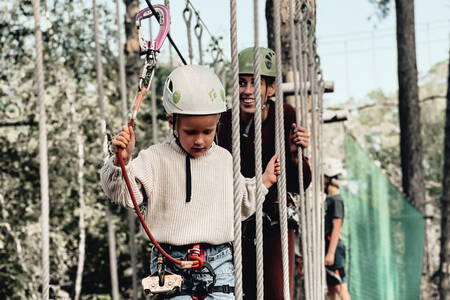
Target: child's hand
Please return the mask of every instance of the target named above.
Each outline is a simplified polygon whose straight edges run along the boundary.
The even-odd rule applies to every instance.
[[[125,165],[127,165],[130,160],[131,156],[134,151],[135,147],[135,137],[134,132],[132,128],[124,125],[122,128],[122,130],[119,134],[115,136],[112,142],[113,148],[114,148],[114,152],[117,153],[117,149],[119,148],[123,149],[122,151],[122,155]],[[114,160],[114,164],[118,166],[120,164],[116,156],[116,159]]]
[[[310,137],[309,133],[307,129],[300,126],[297,126],[294,122],[291,126],[291,130],[289,134],[290,149],[291,153],[297,151],[298,147],[305,148],[309,146],[310,138]]]
[[[269,189],[273,184],[277,182],[277,178],[280,174],[280,163],[278,158],[278,154],[275,154],[268,163],[264,173],[263,173],[262,177],[262,181],[266,188]]]

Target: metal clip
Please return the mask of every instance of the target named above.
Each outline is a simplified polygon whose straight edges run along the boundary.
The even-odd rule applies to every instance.
[[[177,292],[181,292],[181,287],[183,279],[180,275],[174,274],[166,271],[166,267],[164,263],[164,258],[161,254],[157,260],[157,271],[150,276],[143,279],[142,282],[144,293],[148,296],[155,294],[162,294],[169,295],[173,294]]]
[[[159,16],[155,16],[158,20],[160,27],[157,37],[152,41],[146,41],[140,29],[141,27],[141,20],[149,18],[153,16],[152,11],[148,7],[140,11],[136,16],[136,26],[138,30],[139,34],[139,38],[140,52],[141,55],[147,54],[151,51],[159,51],[163,44],[166,37],[169,32],[170,24],[170,17],[169,10],[166,6],[162,5],[155,5],[154,8],[158,15]]]

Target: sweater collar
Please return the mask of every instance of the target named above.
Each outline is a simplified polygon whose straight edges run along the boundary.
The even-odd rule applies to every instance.
[[[186,155],[186,154],[185,150],[181,148],[178,144],[176,140],[176,138],[172,138],[169,143],[171,148],[177,152],[181,154]],[[196,158],[199,158],[208,156],[215,150],[213,149],[218,146],[216,144],[214,141],[211,146],[204,154],[199,157]],[[190,158],[197,159],[193,157],[192,157]]]

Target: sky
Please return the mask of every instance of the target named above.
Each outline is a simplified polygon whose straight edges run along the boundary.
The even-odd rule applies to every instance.
[[[318,51],[325,80],[335,81],[335,93],[325,95],[325,106],[337,106],[351,98],[358,102],[364,102],[368,93],[375,89],[381,89],[388,94],[395,93],[398,85],[397,76],[397,65],[395,19],[395,10],[393,6],[389,15],[384,19],[377,18],[376,7],[367,0],[317,0],[317,18],[316,33],[318,41]],[[415,0],[416,48],[419,77],[427,72],[432,65],[449,58],[450,32],[450,0]],[[230,60],[230,32],[229,1],[190,0],[206,27],[203,31],[202,40],[204,50],[211,39],[207,31],[217,38],[221,36],[220,45],[227,60]],[[254,45],[253,1],[247,0],[237,0],[238,51]],[[183,11],[186,6],[186,0],[171,0],[171,35],[187,61],[188,53],[186,24],[183,18]],[[259,1],[259,45],[267,46],[265,14],[265,1]],[[194,63],[198,63],[198,40],[192,31],[192,45],[194,53]],[[168,61],[168,42],[163,48],[160,59]],[[192,29],[197,23],[195,13],[192,17]],[[204,60],[211,61],[211,53],[205,53]],[[145,8],[145,1],[141,1],[141,8]],[[153,4],[164,3],[162,1],[152,1]],[[153,28],[157,27],[155,22]]]

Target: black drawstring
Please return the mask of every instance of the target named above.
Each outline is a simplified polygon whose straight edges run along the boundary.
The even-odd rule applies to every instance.
[[[191,200],[192,189],[191,176],[190,156],[191,155],[186,155],[186,202],[190,202]]]
[[[190,162],[191,156],[182,146],[180,142],[178,137],[176,137],[176,141],[177,145],[181,148],[186,155],[186,202],[190,202],[191,201],[192,189],[191,168],[191,164]]]

